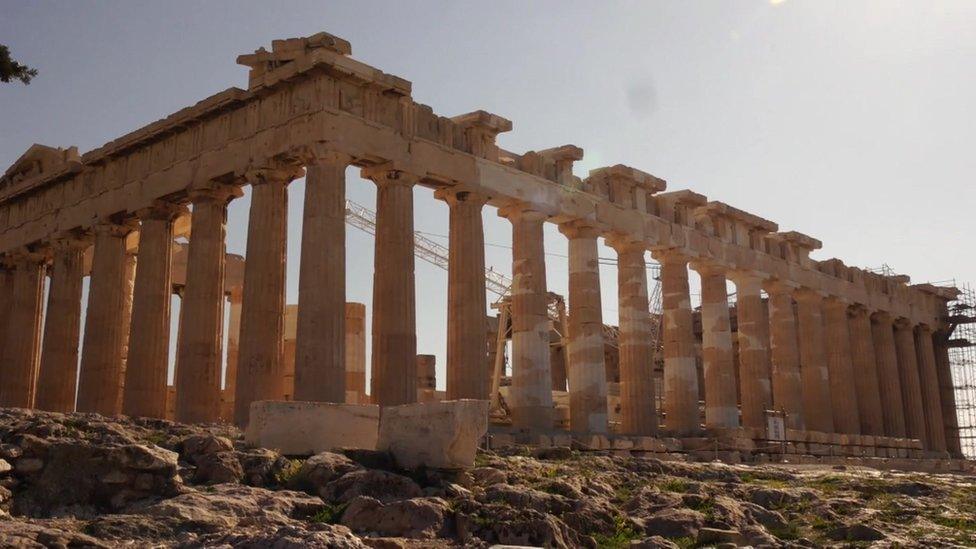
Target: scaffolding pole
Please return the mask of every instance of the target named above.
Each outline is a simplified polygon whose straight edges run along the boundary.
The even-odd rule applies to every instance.
[[[954,328],[948,342],[948,351],[956,409],[960,444],[963,455],[969,459],[976,459],[976,321],[976,294],[969,284],[957,286],[960,291],[955,301],[949,303],[949,314]]]

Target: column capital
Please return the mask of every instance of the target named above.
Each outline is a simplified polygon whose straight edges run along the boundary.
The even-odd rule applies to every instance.
[[[96,235],[106,235],[121,238],[126,236],[138,228],[138,220],[134,218],[127,218],[117,221],[106,219],[95,224],[92,229]]]
[[[914,323],[910,319],[903,317],[899,317],[894,320],[894,327],[899,330],[908,330],[913,329]]]
[[[151,206],[135,211],[136,216],[140,219],[146,219],[170,221],[181,215],[188,213],[188,209],[184,204],[162,200],[154,200]]]
[[[694,259],[694,256],[684,249],[680,248],[666,248],[662,249],[652,249],[651,252],[653,258],[663,265],[671,263],[676,264],[685,264]]]
[[[401,185],[411,187],[419,182],[421,176],[398,167],[392,162],[361,168],[361,177],[368,179],[379,185]]]
[[[505,218],[512,222],[521,221],[543,221],[548,219],[548,215],[536,209],[533,205],[523,202],[514,202],[498,209],[498,216]]]
[[[794,291],[794,298],[797,302],[820,303],[823,301],[825,296],[819,291],[804,287],[800,287]]]
[[[848,310],[848,315],[853,318],[858,318],[870,316],[870,311],[866,305],[860,303],[854,302],[849,305]]]
[[[918,323],[917,328],[920,332],[925,333],[927,333],[930,337],[933,332],[933,328],[929,325],[925,323]]]
[[[731,274],[730,270],[725,266],[717,262],[710,260],[701,258],[697,258],[689,263],[689,267],[701,276],[720,275],[730,279]]]
[[[6,252],[5,264],[11,267],[16,268],[21,265],[40,264],[45,264],[51,259],[51,248],[45,245],[40,245],[32,248],[24,247]]]
[[[751,271],[736,269],[730,269],[728,272],[728,278],[734,282],[737,286],[741,284],[750,286],[754,285],[759,287],[760,289],[763,287],[763,283],[766,279],[765,275]]]
[[[52,249],[56,252],[82,250],[86,249],[93,244],[93,235],[91,231],[82,230],[78,229],[69,231],[52,239],[51,244]]]
[[[434,193],[435,198],[446,202],[451,208],[461,204],[474,205],[481,207],[487,203],[488,197],[480,193],[471,190],[463,185],[456,185],[454,186],[438,188]]]
[[[618,233],[613,233],[605,237],[606,245],[615,250],[618,254],[638,251],[642,253],[648,250],[645,242],[640,240],[636,240],[631,236]]]
[[[763,282],[763,289],[770,295],[774,295],[787,294],[791,297],[799,287],[799,285],[791,281],[779,279],[765,279]]]
[[[558,231],[569,239],[597,239],[601,234],[600,228],[595,220],[583,219],[575,219],[558,225]]]
[[[225,204],[243,195],[243,190],[237,185],[212,182],[205,187],[191,188],[187,194],[192,204],[217,202]]]
[[[893,325],[894,319],[890,313],[886,311],[876,311],[870,315],[871,321],[875,323],[880,324]]]
[[[338,165],[347,166],[353,161],[353,156],[336,150],[327,143],[313,143],[302,147],[297,151],[295,156],[305,165]]]
[[[851,302],[847,298],[831,295],[824,298],[824,307],[827,309],[842,309],[846,310],[850,306]]]
[[[243,175],[244,180],[248,183],[253,186],[272,183],[273,184],[287,185],[292,181],[304,176],[304,168],[300,165],[281,165],[283,166],[265,167],[257,167],[248,169]]]

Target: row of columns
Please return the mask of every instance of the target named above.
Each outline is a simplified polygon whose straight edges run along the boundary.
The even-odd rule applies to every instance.
[[[701,274],[706,427],[764,427],[766,409],[783,410],[792,429],[918,437],[934,450],[946,450],[942,403],[946,390],[929,327],[907,324],[813,292],[697,260],[677,250],[655,250],[663,284],[664,424],[672,434],[693,434],[701,428],[698,379],[688,276],[689,265]],[[164,417],[174,219],[186,209],[179,203],[160,202],[130,218],[95,226],[93,265],[77,399],[77,410]],[[0,307],[9,307],[0,366],[0,404],[69,410],[73,405],[80,314],[82,254],[91,237],[79,235],[55,243],[43,359],[38,365],[42,288],[46,254],[20,254],[12,271],[4,271]],[[294,395],[297,400],[345,401],[345,211],[345,172],[352,158],[327,151],[308,157],[300,272]],[[234,421],[245,424],[251,401],[284,398],[283,334],[288,183],[303,173],[296,165],[250,171],[244,177],[252,188],[235,383]],[[373,307],[372,393],[376,404],[395,405],[416,401],[416,318],[413,227],[413,188],[420,178],[388,164],[362,170],[378,186]],[[216,183],[188,192],[192,222],[176,369],[176,418],[189,423],[219,419],[227,204],[241,193],[238,182]],[[499,210],[513,229],[512,343],[514,364],[510,408],[516,428],[552,429],[553,409],[543,228],[547,215],[515,202]],[[448,399],[487,397],[483,210],[488,198],[455,186],[435,193],[451,209],[447,360]],[[597,247],[600,228],[581,220],[559,226],[569,240],[570,296],[568,363],[573,431],[607,432],[607,405]],[[618,253],[619,339],[622,431],[641,435],[657,431],[644,244],[611,234],[606,241]],[[726,279],[736,283],[739,361],[734,360]],[[137,227],[140,220],[138,262],[127,252],[126,239]],[[134,292],[124,291],[135,269]],[[761,292],[769,295],[768,316]]]

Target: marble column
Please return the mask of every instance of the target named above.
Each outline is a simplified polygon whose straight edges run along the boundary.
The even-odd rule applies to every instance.
[[[121,224],[108,222],[96,225],[94,229],[95,237],[79,378],[77,400],[77,410],[81,412],[93,412],[105,415],[116,415],[121,412],[120,407],[123,378],[123,360],[128,329],[126,318],[127,259],[126,238],[135,228],[134,220]]]
[[[345,278],[345,171],[351,159],[348,155],[332,152],[315,155],[306,165],[305,195],[303,217],[295,356],[294,400],[345,403]]]
[[[823,331],[822,296],[814,291],[806,289],[800,289],[795,292],[794,296],[797,302],[800,349],[801,376],[803,384],[803,405],[805,426],[809,430],[830,433],[834,432],[834,427],[830,393],[829,374],[825,352],[825,341]]]
[[[902,400],[904,406],[906,433],[909,438],[920,439],[927,447],[929,442],[927,437],[921,387],[919,377],[918,364],[914,340],[914,331],[911,322],[904,318],[898,318],[894,324],[898,369],[900,376]]]
[[[175,387],[176,398],[175,415],[177,422],[213,422],[219,417],[220,385],[223,321],[227,206],[230,200],[241,195],[241,191],[237,186],[217,184],[209,188],[192,190],[189,196],[192,203],[191,224],[192,231],[187,254],[186,279],[181,302]]]
[[[916,331],[916,347],[918,351],[919,373],[928,444],[927,449],[936,452],[946,452],[945,425],[943,419],[939,380],[933,343],[932,330],[928,325],[920,324]]]
[[[740,394],[742,421],[743,427],[765,430],[766,426],[765,411],[772,408],[772,392],[769,363],[769,351],[766,341],[766,319],[761,293],[762,279],[753,275],[741,273],[734,275],[733,281],[736,285],[737,328],[739,347]]]
[[[774,409],[785,413],[785,423],[787,428],[801,430],[806,429],[803,408],[803,388],[801,376],[796,314],[794,309],[793,294],[794,288],[782,282],[771,282],[766,285],[768,296],[772,397]]]
[[[416,402],[416,311],[413,200],[413,188],[419,179],[415,175],[384,166],[369,170],[363,170],[363,175],[373,181],[377,188],[377,207],[374,264],[371,371],[372,376],[371,391],[373,404],[392,406]]]
[[[14,255],[13,291],[10,299],[8,323],[3,347],[0,352],[0,407],[12,407],[29,408],[33,406],[36,376],[39,363],[44,282],[47,258],[45,254],[25,252]]]
[[[657,433],[658,427],[653,369],[653,352],[651,338],[652,327],[649,309],[645,257],[646,250],[642,242],[608,239],[608,245],[614,248],[618,256],[618,320],[619,380],[621,415],[620,430],[622,434],[651,436]]]
[[[703,375],[705,390],[705,426],[712,428],[735,428],[739,426],[739,416],[734,355],[731,334],[727,287],[727,276],[724,268],[717,265],[702,263],[696,263],[691,265],[701,276],[701,308]]]
[[[948,342],[949,334],[945,328],[941,328],[933,337],[934,350],[936,358],[937,373],[939,379],[940,399],[945,430],[944,434],[948,451],[953,458],[963,458],[959,434],[957,411],[951,369],[948,352]]]
[[[227,305],[229,309],[227,328],[228,332],[227,337],[226,362],[222,394],[224,399],[221,411],[221,418],[233,423],[235,393],[237,384],[237,370],[239,350],[241,315],[243,292],[242,286],[227,288]]]
[[[873,339],[870,317],[866,308],[861,305],[854,305],[849,311],[851,352],[854,374],[854,385],[856,391],[861,434],[885,436],[884,420],[877,366],[877,356]]]
[[[700,426],[698,378],[695,354],[695,344],[688,278],[688,257],[674,250],[654,251],[654,256],[661,264],[662,301],[663,305],[664,389],[665,426],[675,436],[691,435],[697,432]]]
[[[89,236],[73,235],[54,242],[54,253],[48,297],[47,319],[44,325],[43,349],[37,383],[37,391],[34,405],[37,409],[66,413],[74,411],[77,380],[80,334],[82,289],[84,273],[84,251],[91,243]]]
[[[878,312],[871,315],[872,329],[872,337],[875,347],[880,398],[882,405],[885,435],[889,437],[906,438],[906,422],[896,348],[894,336],[893,319],[888,312]]]
[[[13,297],[14,287],[14,266],[11,259],[4,257],[0,257],[0,344],[5,344],[7,331],[11,324],[10,309]],[[2,360],[3,347],[0,347],[0,360]]]
[[[568,238],[569,296],[568,335],[568,377],[570,397],[570,430],[579,432],[608,433],[607,383],[605,365],[601,291],[597,239],[600,233],[592,224],[585,221],[575,221],[560,225],[559,230]]]
[[[345,369],[347,397],[345,402],[354,404],[363,403],[366,395],[365,360],[365,352],[366,346],[365,333],[366,313],[364,304],[351,302],[345,305],[345,329],[346,363]],[[355,398],[351,399],[349,394],[354,394]]]
[[[512,345],[513,375],[509,406],[512,416],[512,425],[518,429],[552,430],[553,426],[552,382],[549,357],[550,321],[548,317],[546,273],[543,230],[546,215],[521,204],[516,204],[499,209],[499,215],[508,219],[513,225],[513,269],[514,281],[512,291]]]
[[[836,432],[851,434],[860,434],[860,421],[851,350],[850,329],[847,312],[848,302],[832,297],[824,300],[824,323],[832,412]]]
[[[174,203],[160,202],[150,208],[136,213],[141,222],[138,256],[138,263],[133,296],[129,351],[126,363],[122,410],[124,414],[135,417],[166,418],[166,413],[170,331],[170,313],[172,294],[172,255],[174,244],[173,226],[175,218],[187,210],[183,207]]]
[[[123,332],[121,338],[122,344],[120,378],[120,387],[117,393],[117,401],[114,409],[121,411],[123,403],[125,379],[128,363],[132,311],[137,265],[137,256],[134,250],[127,250],[125,257],[124,267],[123,288],[122,326]]]
[[[487,348],[484,337],[487,331],[484,233],[482,211],[487,197],[454,187],[440,190],[434,195],[449,205],[448,311],[447,316],[447,399],[487,399],[489,395],[488,379],[485,375],[487,368]]]
[[[283,400],[286,394],[284,354],[284,321],[286,278],[287,222],[287,185],[302,174],[300,168],[262,169],[249,172],[245,176],[251,187],[251,197],[246,244],[240,338],[235,396],[235,422],[242,426],[247,424],[251,402],[265,400]]]

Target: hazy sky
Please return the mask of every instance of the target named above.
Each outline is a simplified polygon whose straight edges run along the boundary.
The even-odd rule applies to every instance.
[[[33,143],[91,149],[228,87],[246,87],[246,68],[235,64],[235,57],[281,38],[309,35],[323,30],[350,40],[355,58],[413,82],[413,97],[447,117],[481,108],[514,120],[515,131],[500,138],[501,146],[517,152],[575,143],[587,152],[576,173],[621,162],[667,179],[670,190],[688,188],[823,240],[824,248],[814,258],[839,257],[852,266],[876,267],[885,262],[918,282],[951,279],[976,282],[974,187],[976,128],[976,1],[776,0],[635,2],[353,2],[185,1],[63,2],[0,0],[0,43],[41,73],[30,86],[0,85],[0,165],[7,166]],[[418,261],[419,352],[437,354],[442,379],[447,273]],[[348,299],[370,303],[373,240],[350,227],[348,235]],[[510,228],[490,207],[485,216],[488,265],[510,272]],[[290,191],[289,302],[297,301],[297,265],[303,181]],[[416,228],[439,236],[447,233],[446,207],[418,188]],[[549,289],[566,293],[565,239],[550,226],[547,237]],[[228,251],[244,253],[248,196],[231,204]],[[604,271],[605,321],[616,324],[615,271],[609,266]],[[374,186],[351,177],[348,197],[372,207]]]

